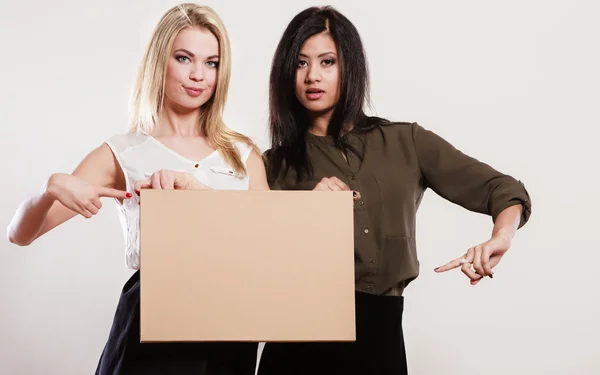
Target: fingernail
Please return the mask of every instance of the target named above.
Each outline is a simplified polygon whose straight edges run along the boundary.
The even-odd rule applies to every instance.
[[[489,277],[493,279],[494,275],[493,277],[493,274],[490,274]]]
[[[433,270],[436,272],[437,272],[440,267],[438,267]]]
[[[355,191],[353,191],[353,197],[357,197],[357,192]]]
[[[132,194],[128,192],[126,195],[127,198],[131,198],[132,196]]]
[[[135,192],[138,196],[140,193],[140,191],[136,189]]]

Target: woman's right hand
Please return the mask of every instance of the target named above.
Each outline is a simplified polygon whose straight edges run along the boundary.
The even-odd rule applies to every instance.
[[[156,172],[146,174],[147,179],[145,180],[136,181],[134,188],[138,196],[141,189],[171,190],[175,189],[180,190],[212,190],[211,188],[199,182],[191,173],[167,170],[160,170]]]
[[[49,179],[46,185],[45,192],[52,198],[58,201],[64,206],[86,218],[90,218],[94,215],[98,213],[102,205],[99,198],[106,197],[121,199],[131,198],[131,194],[125,191],[115,189],[102,186],[93,185],[78,177],[70,174],[54,174]]]
[[[346,184],[336,177],[327,178],[323,178],[315,187],[312,191],[350,191],[351,189]],[[358,200],[361,196],[358,191],[353,191],[354,200]]]

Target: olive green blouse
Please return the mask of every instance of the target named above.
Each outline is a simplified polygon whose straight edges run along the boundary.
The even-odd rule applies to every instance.
[[[272,190],[312,190],[322,178],[336,176],[353,190],[360,192],[362,198],[354,203],[355,280],[356,290],[373,294],[401,295],[404,287],[418,276],[419,268],[415,238],[416,213],[426,189],[430,188],[442,197],[469,210],[489,215],[495,220],[498,214],[511,205],[522,204],[524,209],[519,228],[525,224],[531,213],[531,202],[527,191],[521,182],[497,171],[488,165],[464,154],[439,136],[415,123],[386,123],[368,132],[352,131],[345,135],[349,144],[356,150],[360,150],[361,156],[345,149],[346,156],[335,146],[332,137],[307,134],[307,153],[313,169],[313,174],[297,183],[294,171],[290,169],[270,184]],[[269,169],[269,151],[264,154]]]

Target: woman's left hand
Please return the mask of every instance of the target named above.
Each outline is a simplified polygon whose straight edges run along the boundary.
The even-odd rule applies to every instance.
[[[160,189],[171,190],[175,189],[182,190],[209,190],[210,188],[202,184],[192,175],[188,173],[165,170],[160,170],[148,176],[148,179],[135,182],[135,191],[139,194],[140,189],[148,188],[151,189]]]
[[[469,249],[465,255],[435,269],[435,272],[440,273],[460,267],[462,271],[470,280],[471,285],[477,285],[482,278],[488,276],[493,279],[493,273],[492,269],[498,264],[503,256],[511,246],[511,238],[508,234],[496,233],[490,240]]]

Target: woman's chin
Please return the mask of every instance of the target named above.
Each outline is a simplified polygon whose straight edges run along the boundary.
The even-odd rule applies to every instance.
[[[207,100],[198,100],[182,99],[184,100],[171,101],[171,105],[173,105],[181,111],[193,111],[198,109],[207,102],[205,101]]]
[[[334,107],[333,106],[319,105],[306,105],[305,108],[307,109],[311,116],[315,117],[318,116],[323,116],[329,114],[333,111]]]
[[[327,105],[327,103],[316,101],[303,101],[302,104],[310,113],[315,114],[322,114],[327,112],[331,110],[332,106],[331,105]]]

